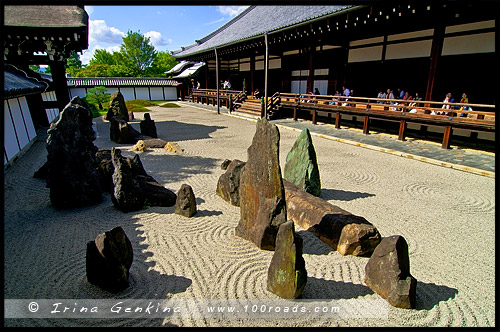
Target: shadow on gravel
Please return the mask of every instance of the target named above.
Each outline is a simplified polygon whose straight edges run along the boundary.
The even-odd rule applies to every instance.
[[[433,283],[426,283],[418,281],[416,289],[416,310],[430,310],[437,306],[440,302],[455,298],[458,293],[457,289],[442,285],[437,285]]]
[[[321,193],[320,197],[326,200],[330,200],[349,201],[354,200],[360,198],[364,198],[376,196],[373,194],[360,192],[356,192],[340,190],[332,189],[321,189]]]

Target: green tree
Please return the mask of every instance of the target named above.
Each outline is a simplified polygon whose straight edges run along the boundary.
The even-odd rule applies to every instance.
[[[164,76],[166,71],[167,71],[173,67],[178,63],[174,57],[172,56],[170,52],[166,51],[159,51],[157,54],[150,67],[147,68],[145,72],[145,76],[151,76],[149,77],[160,76]]]
[[[111,94],[107,93],[107,89],[103,86],[96,86],[95,88],[89,89],[87,95],[86,93],[86,98],[87,102],[95,104],[97,104],[99,108],[99,110],[103,110],[102,102],[103,103],[109,102]]]
[[[150,67],[154,60],[157,54],[155,48],[151,43],[149,37],[146,37],[139,32],[135,32],[128,30],[127,35],[122,38],[123,42],[120,48],[120,52],[116,55],[119,59],[118,63],[127,67],[131,70],[133,76],[143,76],[145,72],[146,68]]]
[[[92,58],[89,63],[89,65],[101,64],[114,65],[116,64],[115,58],[112,53],[111,53],[104,49],[99,49],[95,50]]]
[[[29,69],[35,72],[40,72],[40,66],[38,65],[29,65]]]
[[[70,76],[75,76],[77,73],[82,67],[82,62],[81,62],[79,54],[73,51],[70,55],[66,62],[65,69],[66,67],[66,72],[70,74]]]
[[[92,65],[88,64],[85,68],[80,69],[79,71],[75,73],[75,77],[108,77],[111,65],[103,64],[96,64]]]

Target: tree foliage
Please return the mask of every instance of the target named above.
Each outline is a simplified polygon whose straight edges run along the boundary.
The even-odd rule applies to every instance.
[[[139,32],[134,32],[129,30],[126,36],[123,37],[119,52],[111,53],[104,49],[99,49],[95,50],[93,56],[88,65],[73,70],[70,76],[81,77],[154,77],[165,76],[165,72],[172,68],[177,62],[169,51],[157,51],[151,43],[150,38],[143,35]]]
[[[88,103],[92,103],[98,105],[99,109],[99,110],[103,110],[103,108],[102,104],[110,101],[111,94],[107,93],[107,89],[103,86],[96,86],[95,88],[89,89],[87,94],[86,95],[86,99]]]

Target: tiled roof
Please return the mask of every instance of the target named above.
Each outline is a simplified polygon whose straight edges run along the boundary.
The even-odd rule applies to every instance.
[[[186,56],[203,52],[214,48],[259,36],[275,31],[300,24],[323,17],[330,16],[354,6],[274,6],[260,5],[258,6],[251,6],[246,10],[223,26],[200,40],[195,44],[183,48],[183,49],[173,52],[173,56],[181,58]]]
[[[32,78],[28,78],[21,74],[7,71],[4,71],[4,99],[8,99],[18,97],[25,95],[33,94],[43,92],[47,87],[47,85]]]
[[[82,7],[78,6],[39,5],[35,6],[22,6],[17,5],[13,6],[4,6],[4,26],[21,27],[55,27],[59,28],[72,27],[84,27],[88,25],[88,15]]]
[[[176,86],[181,84],[175,80],[166,78],[142,77],[72,77],[67,79],[68,85],[72,85],[76,87],[83,87],[106,86]]]

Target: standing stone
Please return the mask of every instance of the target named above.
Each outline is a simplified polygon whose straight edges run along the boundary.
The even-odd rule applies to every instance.
[[[135,144],[138,140],[142,138],[142,135],[136,130],[127,122],[119,117],[113,116],[110,120],[110,139],[114,142],[121,144]]]
[[[133,249],[130,241],[121,227],[116,227],[111,230],[98,235],[94,241],[87,242],[86,263],[86,268],[87,280],[91,283],[111,292],[116,293],[125,289],[129,286],[129,270],[133,261]]]
[[[177,197],[175,205],[175,213],[189,218],[194,215],[197,211],[196,206],[196,201],[194,193],[191,186],[187,185],[188,184],[183,184],[177,193]]]
[[[97,148],[93,143],[97,136],[92,128],[92,113],[81,101],[78,97],[74,97],[61,113],[57,122],[48,130],[47,147],[48,154],[47,159],[47,185],[50,189],[50,199],[55,208],[71,208],[100,203],[102,199],[102,195],[96,157]]]
[[[259,248],[267,250],[274,250],[276,236],[279,226],[287,220],[286,211],[285,194],[281,174],[279,159],[279,143],[280,137],[278,128],[274,124],[270,124],[266,119],[258,119],[256,131],[251,145],[248,149],[248,160],[242,172],[240,180],[240,212],[241,218],[235,230],[235,234],[256,244]]]
[[[319,169],[315,151],[309,130],[306,128],[301,133],[295,142],[293,146],[287,155],[283,178],[309,193],[315,196],[319,197],[321,193],[321,187]]]
[[[406,241],[403,236],[395,235],[383,239],[374,251],[365,268],[365,284],[394,306],[401,308],[415,308],[416,287],[417,281],[410,273],[408,246]]]
[[[225,173],[220,176],[217,185],[217,194],[225,200],[231,204],[235,206],[240,206],[240,197],[239,193],[241,173],[246,163],[236,159],[229,163]]]
[[[103,149],[99,149],[96,154],[96,158],[98,162],[98,169],[100,180],[102,190],[107,192],[112,193],[113,189],[113,183],[112,176],[114,172],[114,168],[111,157],[111,150]]]
[[[121,119],[126,122],[130,121],[129,120],[129,115],[125,101],[123,96],[120,91],[115,91],[111,96],[110,100],[109,109],[105,117],[105,120],[111,121],[112,117],[117,117]]]
[[[157,138],[157,132],[154,120],[152,120],[149,113],[145,113],[144,115],[144,119],[140,122],[140,130],[143,135],[149,136],[155,138]]]
[[[160,185],[155,179],[148,175],[144,169],[139,157],[137,154],[131,159],[121,156],[121,149],[112,148],[112,160],[114,168],[113,179],[114,189],[112,199],[113,204],[118,208],[124,212],[137,211],[149,206],[161,206],[166,207],[175,205],[176,199],[176,194],[168,189]]]
[[[280,225],[277,235],[275,252],[273,256],[268,270],[267,289],[282,298],[289,299],[295,299],[300,297],[307,282],[307,272],[305,268],[305,262],[302,256],[302,238],[295,233],[293,221],[288,221]]]

